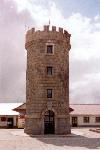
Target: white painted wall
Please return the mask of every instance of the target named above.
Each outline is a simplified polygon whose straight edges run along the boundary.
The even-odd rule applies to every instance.
[[[14,124],[14,126],[17,126],[17,120],[16,120],[18,116],[11,115],[9,116],[0,116],[0,127],[6,127],[7,125],[7,118],[6,121],[1,121],[1,117],[12,118],[13,118]]]
[[[13,116],[14,124],[14,126],[17,126],[17,120],[18,116]]]
[[[89,123],[84,123],[83,120],[84,117],[87,116],[87,115],[70,115],[70,123],[72,126],[72,117],[77,117],[78,119],[78,126],[100,126],[100,123],[96,123],[95,120],[96,117],[100,117],[100,115],[95,116],[93,115],[88,115],[89,116],[90,120]]]

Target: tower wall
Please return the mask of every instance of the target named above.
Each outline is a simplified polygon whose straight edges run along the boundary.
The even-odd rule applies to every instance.
[[[51,31],[49,30],[49,26],[44,26],[44,30],[43,31],[37,30],[39,31],[35,31],[35,28],[33,28],[27,32],[26,37],[25,47],[27,50],[27,61],[26,82],[26,121],[25,132],[28,134],[44,134],[44,115],[47,110],[51,110],[54,112],[55,116],[55,134],[65,134],[70,133],[69,109],[69,51],[71,47],[70,42],[70,34],[66,31],[61,28],[57,31],[55,26],[53,26]],[[47,45],[52,45],[53,47],[53,53],[48,55],[47,51]],[[47,66],[52,66],[52,75],[47,75]],[[52,89],[52,98],[47,98],[47,89]]]

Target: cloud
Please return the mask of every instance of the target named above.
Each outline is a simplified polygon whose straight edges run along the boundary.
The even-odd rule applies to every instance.
[[[81,103],[79,102],[84,103],[99,103],[100,96],[99,92],[99,88],[98,88],[100,84],[100,73],[93,73],[89,74],[85,74],[85,75],[82,79],[84,80],[82,81],[83,80],[78,80],[76,83],[75,81],[72,87],[72,91],[71,95],[73,100],[72,103]]]
[[[97,77],[100,75],[100,71],[98,66],[100,65],[100,46],[99,42],[100,36],[100,28],[98,28],[96,24],[98,23],[99,25],[100,21],[99,19],[97,20],[85,17],[80,14],[72,14],[74,15],[69,18],[69,27],[71,26],[70,30],[72,31],[72,48],[70,52],[70,97],[72,104],[73,102],[76,103],[100,103],[99,97],[100,98],[99,90],[100,78]]]
[[[0,34],[0,57],[3,56],[0,60],[1,69],[0,72],[0,77],[2,82],[0,92],[0,101],[4,100],[5,102],[13,100],[18,101],[25,101],[25,89],[26,57],[26,52],[24,48],[25,30],[25,26],[31,28],[31,27],[42,28],[44,24],[48,24],[50,18],[51,25],[55,25],[58,27],[62,27],[72,34],[71,38],[71,42],[72,48],[70,51],[70,103],[100,103],[99,98],[100,98],[99,85],[100,79],[99,77],[100,73],[99,69],[100,61],[100,41],[100,14],[97,14],[94,18],[90,18],[85,16],[80,13],[73,13],[68,17],[63,16],[62,11],[58,8],[56,4],[56,0],[55,1],[51,0],[48,3],[44,0],[9,0],[9,1],[5,0],[0,3]]]
[[[8,102],[17,101],[17,102],[25,100],[25,81],[26,59],[26,52],[24,46],[25,25],[25,22],[28,22],[30,24],[32,21],[34,24],[34,20],[30,17],[30,13],[26,10],[24,10],[20,12],[18,12],[16,5],[17,4],[10,0],[8,1],[5,0],[0,2],[0,16],[1,14],[0,21],[0,102]]]

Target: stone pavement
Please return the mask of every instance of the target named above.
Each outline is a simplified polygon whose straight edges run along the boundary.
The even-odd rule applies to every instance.
[[[72,129],[72,135],[64,136],[39,136],[31,137],[25,134],[24,133],[22,129],[0,129],[0,150],[90,150],[100,150],[100,133],[91,132],[88,128],[82,128],[78,129]]]

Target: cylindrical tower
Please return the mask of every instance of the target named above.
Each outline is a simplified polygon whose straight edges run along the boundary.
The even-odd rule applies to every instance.
[[[70,37],[71,35],[66,31],[59,27],[59,31],[56,31],[56,27],[52,25],[52,30],[49,30],[49,26],[44,26],[44,30],[43,31],[37,30],[39,31],[35,31],[35,28],[33,28],[27,32],[26,36],[26,40],[25,47],[27,50],[27,61],[26,82],[26,119],[25,132],[28,134],[32,134],[36,135],[43,134],[66,134],[70,133],[69,109],[69,51],[71,47],[70,42]]]

